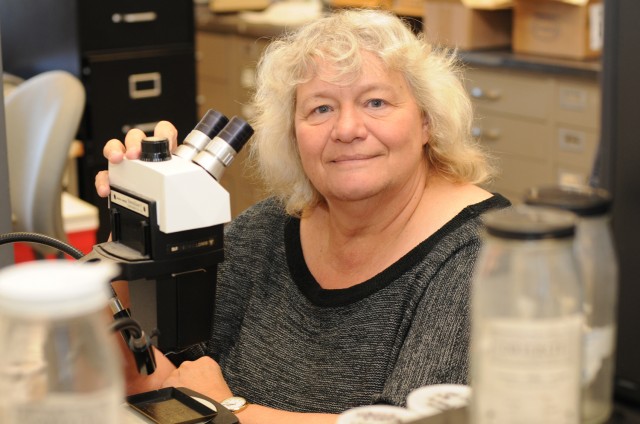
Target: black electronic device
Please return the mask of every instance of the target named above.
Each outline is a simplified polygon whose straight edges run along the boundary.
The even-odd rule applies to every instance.
[[[117,262],[122,270],[118,278],[129,281],[130,307],[131,316],[147,331],[158,330],[156,344],[175,364],[179,363],[179,353],[190,346],[205,341],[210,337],[215,298],[217,265],[224,259],[223,246],[223,227],[231,218],[229,194],[218,182],[223,172],[253,133],[252,128],[240,118],[234,117],[230,120],[211,109],[172,155],[168,150],[168,141],[151,137],[142,140],[142,158],[109,165],[109,175],[111,190],[109,201],[112,231],[112,241],[98,244],[82,260]]]

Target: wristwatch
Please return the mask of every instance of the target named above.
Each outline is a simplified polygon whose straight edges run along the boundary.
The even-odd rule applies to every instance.
[[[239,396],[232,396],[220,402],[220,404],[235,414],[245,409],[249,405],[248,401],[244,398]]]

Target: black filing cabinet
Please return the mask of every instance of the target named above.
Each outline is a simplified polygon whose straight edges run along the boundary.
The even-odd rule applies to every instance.
[[[100,2],[82,0],[0,0],[0,25],[4,71],[26,78],[48,70],[57,69],[67,70],[81,79],[86,89],[87,102],[78,137],[84,144],[84,155],[78,162],[79,191],[82,198],[98,206],[100,210],[99,242],[105,241],[109,231],[108,212],[105,200],[95,195],[94,175],[108,166],[102,155],[103,143],[112,138],[122,139],[128,130],[135,127],[152,134],[155,123],[166,119],[176,125],[180,137],[184,137],[197,122],[195,54],[194,47],[194,9],[192,0],[112,0]]]

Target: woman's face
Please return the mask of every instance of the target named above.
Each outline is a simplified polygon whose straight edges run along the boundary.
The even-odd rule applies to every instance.
[[[357,79],[346,84],[330,83],[334,71],[330,65],[320,62],[317,75],[308,82],[298,86],[296,99],[295,126],[297,141],[303,167],[315,188],[328,200],[355,201],[373,198],[389,199],[425,176],[424,147],[428,140],[426,123],[413,95],[401,73],[386,70],[380,60],[373,54],[364,52],[363,73]]]

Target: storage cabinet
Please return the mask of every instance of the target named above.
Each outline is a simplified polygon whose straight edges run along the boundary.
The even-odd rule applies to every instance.
[[[488,189],[501,193],[517,203],[527,188],[545,184],[586,182],[590,175],[598,144],[600,123],[600,90],[598,78],[599,64],[574,61],[547,60],[543,58],[516,56],[501,51],[461,52],[461,58],[465,64],[465,83],[474,105],[476,117],[472,132],[494,157],[500,169],[500,173]],[[247,103],[253,87],[255,66],[269,39],[268,34],[278,34],[278,28],[261,27],[213,16],[206,10],[200,12],[196,37],[197,54],[198,94],[200,113],[211,107],[229,115],[238,114],[246,118],[252,115]],[[231,193],[232,211],[235,215],[262,197],[259,185],[250,177],[244,163],[245,150],[225,175],[222,182]]]
[[[2,31],[3,66],[5,71],[26,78],[48,70],[64,69],[80,78],[86,88],[87,102],[78,137],[84,144],[84,155],[78,162],[79,191],[82,198],[98,206],[100,211],[99,242],[105,241],[110,230],[106,200],[98,197],[94,187],[94,175],[108,166],[101,153],[105,142],[112,138],[122,139],[129,128],[137,127],[151,133],[156,122],[166,119],[176,124],[180,136],[184,137],[197,122],[194,35],[194,12],[192,0],[114,0],[107,2],[95,2],[78,0],[56,0],[54,8],[48,0],[2,0],[0,4],[0,27]]]
[[[255,83],[255,68],[262,52],[269,42],[266,38],[200,31],[196,35],[198,90],[198,105],[200,114],[204,114],[209,109],[216,109],[230,118],[235,115],[245,119],[250,119],[252,115],[249,102]],[[221,183],[231,194],[230,199],[233,217],[264,197],[260,185],[252,176],[246,162],[248,151],[248,145],[240,153],[222,177]]]
[[[593,79],[492,67],[470,67],[466,74],[466,85],[475,107],[476,118],[473,133],[497,160],[501,173],[488,188],[503,194],[515,202],[519,202],[525,190],[535,185],[566,183],[586,183],[590,176],[597,148],[600,114],[600,92],[597,80]]]

